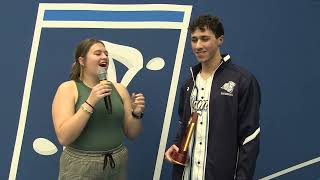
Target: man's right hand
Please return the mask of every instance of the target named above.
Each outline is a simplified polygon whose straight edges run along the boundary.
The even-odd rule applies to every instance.
[[[174,151],[178,152],[179,150],[179,149],[174,143],[165,153],[165,159],[172,163],[173,163],[171,155],[173,152]]]

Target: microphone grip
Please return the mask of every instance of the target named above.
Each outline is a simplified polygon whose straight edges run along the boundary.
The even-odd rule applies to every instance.
[[[109,94],[108,96],[104,97],[104,101],[106,109],[108,114],[112,114],[112,107],[111,98]]]
[[[106,96],[104,98],[105,107],[108,114],[112,114],[112,106],[111,99],[110,95]],[[101,82],[99,83],[106,82],[108,81],[105,79],[99,81]]]

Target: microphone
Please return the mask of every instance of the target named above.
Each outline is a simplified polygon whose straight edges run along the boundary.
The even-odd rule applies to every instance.
[[[105,68],[104,64],[100,64],[102,65],[99,65],[98,70],[98,77],[100,81],[100,83],[105,82],[107,82],[107,72]],[[108,113],[108,114],[112,114],[112,106],[111,99],[110,95],[106,96],[105,95],[104,100],[105,106]]]

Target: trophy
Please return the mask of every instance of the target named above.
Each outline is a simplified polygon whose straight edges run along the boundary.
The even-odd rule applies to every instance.
[[[179,151],[173,151],[171,155],[171,156],[173,163],[181,165],[186,166],[187,163],[189,159],[188,156],[188,150],[191,137],[198,119],[198,113],[196,112],[192,112],[191,116],[189,119],[188,125],[182,139],[181,143],[179,147]]]

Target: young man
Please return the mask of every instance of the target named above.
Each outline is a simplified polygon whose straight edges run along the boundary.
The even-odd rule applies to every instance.
[[[223,43],[224,37],[224,28],[218,17],[207,15],[203,15],[194,20],[189,27],[191,33],[192,49],[199,63],[191,69],[191,78],[185,82],[181,89],[180,95],[179,112],[180,119],[177,135],[173,145],[166,151],[165,155],[166,159],[172,162],[172,152],[179,150],[179,145],[187,127],[191,112],[197,112],[199,115],[189,146],[189,161],[186,167],[175,164],[173,167],[172,179],[177,180],[230,180],[234,179],[241,180],[251,180],[254,174],[256,161],[259,151],[259,134],[260,130],[259,123],[260,91],[258,83],[254,76],[240,67],[232,63],[228,54],[224,55],[220,54],[220,47]]]

